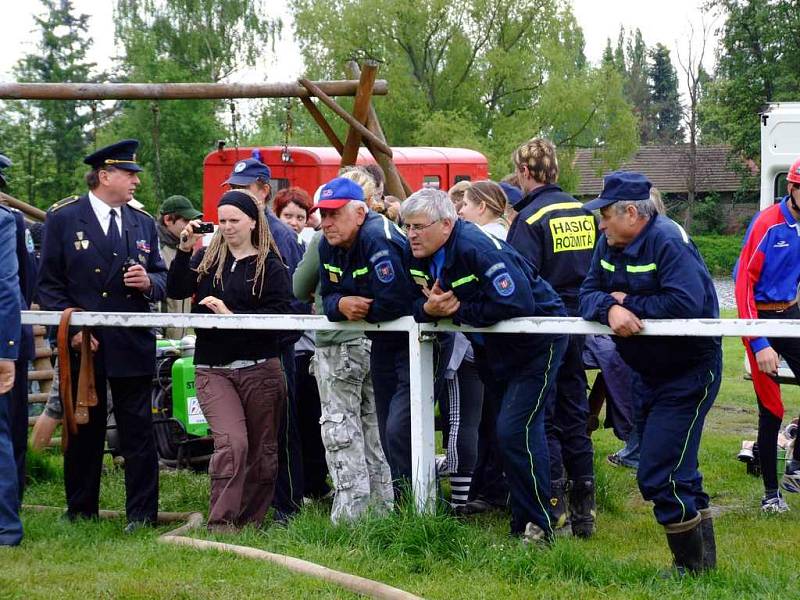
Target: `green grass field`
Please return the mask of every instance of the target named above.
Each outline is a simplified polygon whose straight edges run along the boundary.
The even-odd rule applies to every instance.
[[[800,497],[787,498],[794,511],[778,516],[760,515],[761,481],[746,475],[744,465],[735,459],[741,440],[755,435],[756,415],[751,383],[742,379],[742,345],[738,339],[725,340],[725,377],[720,394],[706,424],[700,456],[708,493],[723,512],[716,522],[720,569],[710,575],[682,580],[659,578],[659,573],[670,561],[662,530],[652,518],[651,507],[639,497],[632,472],[611,467],[602,459],[621,445],[608,430],[595,433],[599,512],[597,535],[589,541],[559,540],[551,550],[529,548],[508,537],[506,516],[494,514],[461,521],[445,516],[417,516],[406,510],[381,519],[369,519],[353,527],[332,527],[324,505],[312,505],[287,527],[269,527],[214,539],[291,555],[393,585],[427,598],[572,598],[798,598],[800,586],[797,549],[800,538]],[[0,598],[38,599],[141,598],[347,598],[353,595],[340,588],[291,573],[270,564],[210,551],[177,548],[156,543],[155,537],[169,527],[123,536],[123,520],[70,524],[58,520],[58,513],[23,511],[26,536],[21,547],[0,550]],[[209,489],[206,475],[166,472],[161,479],[161,509],[169,511],[206,510]],[[64,506],[59,455],[34,456],[31,469],[34,480],[26,494],[26,503]],[[103,480],[102,506],[118,510],[124,507],[123,476],[110,462]],[[789,414],[797,414],[800,404],[798,389],[784,388]],[[209,537],[203,530],[193,535]]]

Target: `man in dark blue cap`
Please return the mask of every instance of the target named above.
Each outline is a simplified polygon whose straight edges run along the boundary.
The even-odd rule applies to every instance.
[[[641,319],[719,318],[716,293],[709,273],[696,247],[678,224],[657,212],[650,194],[651,183],[642,174],[630,172],[614,172],[606,176],[600,196],[584,205],[589,210],[601,210],[600,229],[603,234],[598,242],[587,277],[580,290],[580,314],[584,319],[602,322],[611,328],[621,357],[638,374],[638,393],[642,401],[640,426],[641,442],[637,480],[644,499],[653,501],[655,518],[665,529],[675,566],[680,574],[701,572],[716,567],[716,548],[708,496],[704,491],[698,465],[698,452],[704,420],[719,391],[722,361],[720,338],[706,337],[640,337],[636,335],[645,327]]]
[[[21,299],[16,252],[16,229],[14,215],[3,206],[0,210],[0,547],[18,545],[22,539],[23,529],[19,514],[20,496],[17,467],[14,450],[12,423],[10,412],[12,399],[11,394],[17,370],[15,363],[19,359],[21,335],[20,317]],[[0,154],[0,187],[5,187],[6,180],[2,170],[11,165],[11,161]]]
[[[165,298],[166,268],[160,255],[155,223],[151,216],[128,205],[140,181],[137,174],[142,170],[136,160],[137,140],[123,140],[98,150],[83,160],[92,168],[85,177],[90,191],[81,197],[69,197],[53,205],[47,213],[38,283],[39,298],[44,309],[60,311],[72,307],[93,311],[126,312],[149,312],[151,303]],[[100,328],[92,329],[90,341],[98,403],[88,409],[88,422],[78,426],[78,435],[70,436],[64,459],[68,519],[97,518],[100,481],[107,415],[107,381],[110,386],[125,469],[127,533],[156,522],[158,504],[158,460],[154,442],[150,401],[150,389],[155,366],[155,335],[150,328]],[[72,352],[73,397],[78,380],[80,362],[78,352]],[[73,351],[81,348],[83,335],[79,332],[70,338]]]
[[[10,394],[8,409],[17,473],[19,497],[21,501],[25,483],[25,464],[27,448],[28,426],[28,363],[34,356],[34,340],[31,326],[27,325],[22,328],[14,385]],[[20,210],[0,204],[0,209],[10,213],[14,219],[16,232],[16,253],[21,309],[26,310],[32,301],[36,272],[36,263],[34,255],[33,240]],[[8,181],[4,170],[12,166],[12,161],[4,155],[0,155],[0,188],[6,187]]]
[[[281,347],[281,358],[287,381],[288,395],[286,415],[279,434],[279,465],[278,478],[273,505],[276,511],[276,519],[283,521],[301,508],[304,491],[304,480],[298,410],[295,386],[295,369],[294,346],[301,332],[286,332]],[[288,269],[290,280],[303,256],[303,248],[296,233],[274,215],[269,206],[271,195],[271,172],[268,166],[254,157],[236,161],[229,177],[223,184],[233,189],[244,189],[251,192],[265,212],[268,224],[282,258]],[[293,312],[303,314],[310,313],[310,307],[295,300],[292,304]]]

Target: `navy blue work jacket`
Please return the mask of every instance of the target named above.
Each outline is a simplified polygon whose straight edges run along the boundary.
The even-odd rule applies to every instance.
[[[583,204],[562,190],[556,185],[550,184],[537,188],[525,196],[525,204],[512,224],[507,237],[508,242],[536,267],[539,274],[555,289],[572,313],[576,312],[578,292],[590,265],[597,237],[596,219],[591,212],[583,208]]]
[[[47,212],[38,279],[38,295],[43,309],[61,311],[69,307],[77,307],[90,311],[127,312],[150,312],[149,302],[164,300],[167,268],[160,254],[155,222],[148,214],[126,205],[122,206],[122,228],[120,248],[114,253],[92,209],[88,195],[66,199],[56,204]],[[155,334],[153,329],[97,327],[92,330],[100,345],[96,359],[104,366],[106,375],[113,377],[128,377],[152,374],[155,366]],[[149,297],[123,284],[123,265],[128,257],[145,267],[152,283]]]
[[[453,323],[485,328],[506,319],[531,316],[562,316],[566,315],[563,303],[549,284],[538,275],[530,263],[507,243],[485,232],[473,223],[459,219],[454,224],[452,233],[443,247],[445,254],[444,264],[438,277],[440,287],[445,291],[452,290],[460,302],[460,307],[452,317]],[[516,366],[527,361],[533,352],[540,352],[553,336],[525,334],[467,334],[477,343],[484,343],[490,362],[489,366],[498,378],[505,379],[513,372]],[[435,280],[431,258],[416,259],[408,248],[403,261],[414,286],[413,315],[418,322],[430,322],[438,320],[428,315],[423,309],[426,299],[423,289],[432,287]]]
[[[718,301],[711,277],[699,252],[682,227],[667,217],[656,214],[630,244],[623,248],[609,247],[604,234],[600,237],[589,272],[580,290],[580,314],[584,319],[608,324],[608,311],[616,302],[609,292],[619,291],[627,294],[622,306],[643,319],[719,318]],[[653,337],[635,336],[624,338],[614,336],[614,340],[623,359],[640,374],[651,379],[663,379],[684,373],[721,350],[720,338],[698,337]]]
[[[17,237],[15,218],[10,210],[4,208],[0,210],[0,360],[17,360],[20,354],[22,297],[19,284],[16,241]]]
[[[374,299],[365,320],[372,323],[392,320],[410,314],[411,284],[402,264],[402,257],[408,246],[408,241],[400,228],[381,214],[370,211],[360,228],[356,238],[349,249],[330,245],[324,237],[320,241],[319,249],[320,263],[319,278],[323,305],[326,316],[332,321],[343,321],[347,318],[339,311],[338,304],[343,296],[361,296]]]

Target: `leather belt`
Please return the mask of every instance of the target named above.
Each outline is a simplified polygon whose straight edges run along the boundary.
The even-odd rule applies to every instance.
[[[95,383],[93,359],[91,347],[91,332],[89,327],[81,327],[82,339],[80,351],[80,366],[77,390],[77,399],[73,399],[72,386],[72,374],[71,367],[69,323],[73,312],[83,310],[78,308],[68,308],[63,311],[57,333],[57,341],[60,379],[59,390],[63,408],[62,437],[62,451],[66,451],[69,441],[69,436],[78,434],[78,425],[86,425],[89,421],[89,408],[97,406],[98,400]]]
[[[756,306],[757,310],[780,312],[785,310],[797,304],[797,300],[786,302],[756,302]]]
[[[196,364],[195,368],[216,369],[239,369],[257,365],[265,362],[269,359],[258,359],[256,360],[238,360],[222,365],[214,365]]]

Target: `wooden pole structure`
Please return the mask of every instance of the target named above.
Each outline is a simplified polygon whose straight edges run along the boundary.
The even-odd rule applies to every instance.
[[[229,83],[167,83],[155,84],[133,83],[0,83],[0,99],[11,100],[156,100],[179,99],[205,99],[307,97],[311,95],[306,86],[292,83],[233,84]],[[337,80],[314,82],[315,86],[328,96],[355,96],[358,88],[358,80]],[[374,83],[372,95],[386,95],[388,88],[387,81],[379,80]]]
[[[301,97],[300,100],[325,135],[328,140],[341,156],[342,155],[344,146],[340,139],[312,100],[308,97]]]
[[[360,123],[342,108],[329,96],[321,89],[308,79],[303,78],[298,80],[311,94],[315,96],[352,127],[356,129],[362,137],[374,144],[379,150],[392,157],[392,150],[385,142],[379,139],[363,125]]]
[[[367,118],[372,96],[371,91],[375,79],[377,74],[377,63],[374,61],[366,61],[364,67],[359,76],[359,84],[355,98],[352,115],[355,120],[362,124],[366,124]],[[358,152],[362,138],[361,134],[351,126],[349,129],[345,143],[340,164],[341,167],[355,165],[358,157]]]
[[[1,203],[19,210],[31,219],[42,222],[45,220],[46,212],[40,209],[32,206],[7,194],[0,192],[0,203]]]
[[[381,152],[368,140],[364,140],[366,146],[383,170],[386,182],[384,191],[389,195],[393,195],[404,201],[412,193],[410,188],[398,171],[391,157]],[[385,142],[386,140],[373,105],[370,103],[368,107],[366,124],[368,129],[379,139]],[[357,62],[349,61],[346,66],[348,76],[354,79],[361,77],[361,71]]]

